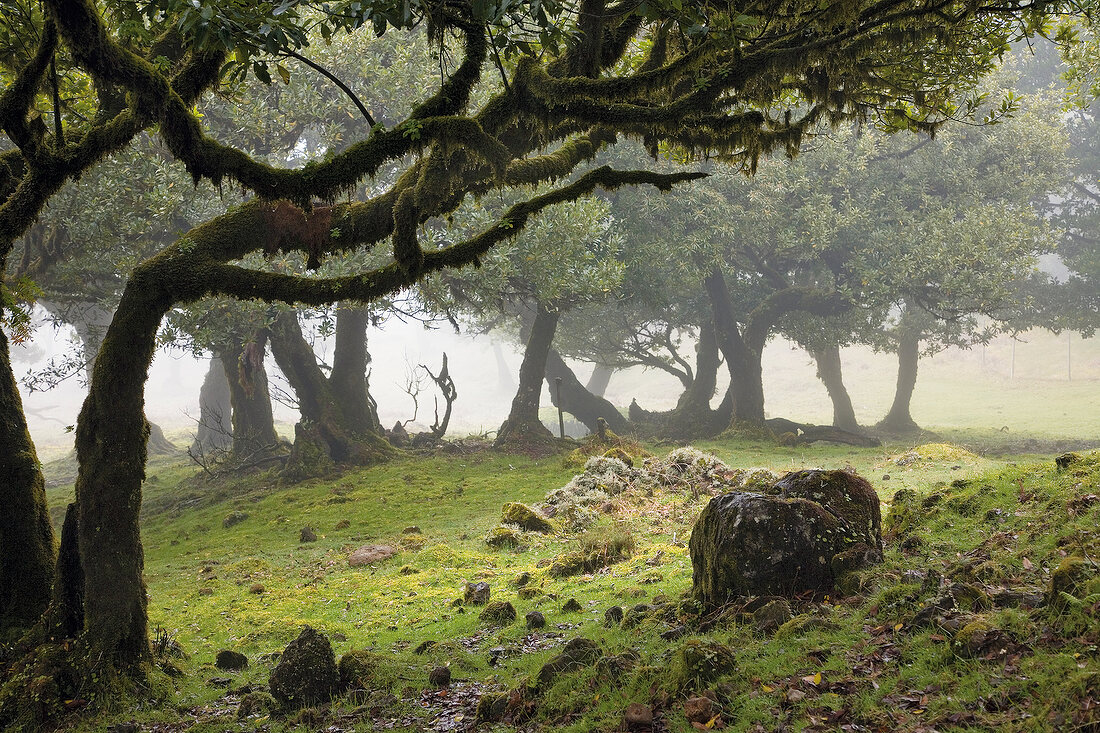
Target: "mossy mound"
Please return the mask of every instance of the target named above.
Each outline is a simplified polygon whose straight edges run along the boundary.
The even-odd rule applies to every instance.
[[[380,660],[375,653],[365,650],[351,650],[342,656],[339,661],[338,668],[339,681],[341,690],[368,689],[373,686],[380,666]]]
[[[1063,559],[1059,565],[1052,574],[1046,597],[1047,605],[1056,610],[1060,610],[1072,604],[1067,602],[1068,598],[1078,598],[1093,573],[1092,565],[1080,557],[1072,556]]]
[[[499,526],[490,530],[485,537],[485,541],[490,547],[499,548],[510,548],[520,546],[521,535],[517,530],[511,527],[503,526]]]
[[[501,523],[505,525],[516,525],[524,530],[546,534],[553,532],[553,526],[547,519],[525,504],[514,502],[509,502],[502,507]]]
[[[727,645],[708,639],[693,639],[685,642],[676,650],[669,664],[667,677],[668,683],[674,691],[688,691],[702,688],[724,675],[731,673],[736,670],[736,657],[734,651]]]
[[[510,602],[504,601],[494,601],[487,604],[480,614],[479,619],[482,623],[495,626],[504,626],[512,624],[517,619],[517,614],[515,609]]]
[[[535,683],[536,689],[544,689],[550,686],[557,677],[561,674],[588,666],[597,661],[603,654],[597,642],[579,636],[567,642],[560,653],[542,666],[536,676]]]

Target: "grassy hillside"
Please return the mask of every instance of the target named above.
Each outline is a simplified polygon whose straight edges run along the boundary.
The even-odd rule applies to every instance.
[[[886,562],[863,574],[852,596],[793,600],[794,623],[775,635],[762,634],[744,607],[715,620],[682,600],[692,584],[686,542],[693,520],[710,496],[679,490],[629,490],[614,499],[589,532],[523,533],[520,548],[493,549],[484,542],[506,501],[537,502],[581,469],[559,456],[536,460],[487,452],[414,458],[288,488],[262,476],[212,488],[193,479],[190,467],[156,465],[148,482],[143,527],[152,619],[163,641],[176,640],[189,658],[169,660],[186,674],[163,689],[163,701],[146,709],[118,708],[74,724],[73,730],[101,730],[108,724],[133,720],[150,730],[464,730],[475,721],[478,698],[504,693],[508,724],[482,723],[481,730],[615,731],[631,702],[651,706],[658,730],[692,731],[683,702],[704,692],[713,698],[710,727],[741,731],[838,730],[1061,730],[1100,720],[1093,710],[1100,687],[1097,579],[1050,606],[1039,603],[1060,563],[1075,556],[1088,577],[1100,552],[1095,533],[1100,503],[1100,456],[1058,472],[1049,458],[1034,463],[984,458],[947,445],[882,449],[786,448],[744,440],[701,445],[732,466],[766,466],[780,472],[809,466],[850,468],[871,479],[885,503],[900,489],[908,490],[889,512]],[[339,700],[329,709],[274,718],[261,706],[238,720],[241,698],[266,686],[274,654],[295,637],[306,623],[332,638],[337,655],[360,649],[373,650],[370,692]],[[553,578],[547,562],[570,551],[612,542],[635,545],[629,558],[593,573]],[[541,667],[573,637],[592,639],[611,662],[588,664],[530,692]],[[480,607],[456,605],[466,583],[483,580],[518,612],[517,622],[497,629],[479,622]],[[346,556],[359,545],[381,543],[400,548],[397,556],[373,566],[351,569]],[[651,606],[631,628],[604,625],[608,607]],[[220,649],[240,650],[252,661],[243,673],[225,673],[212,665]],[[427,682],[430,669],[449,664],[454,682],[440,694]],[[545,614],[546,629],[527,631],[523,616],[534,609]],[[608,670],[627,657],[627,671],[614,683]],[[51,489],[51,503],[60,508],[69,488]],[[522,597],[514,579],[523,572],[531,579]],[[300,542],[303,527],[312,528],[317,541]],[[563,610],[575,598],[580,610]]]

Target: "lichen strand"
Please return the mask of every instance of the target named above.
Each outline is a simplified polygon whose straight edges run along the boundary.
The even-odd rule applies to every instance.
[[[36,621],[48,604],[53,577],[55,546],[47,508],[43,476],[23,412],[21,399],[11,367],[7,337],[0,329],[0,508],[0,631],[28,626]]]

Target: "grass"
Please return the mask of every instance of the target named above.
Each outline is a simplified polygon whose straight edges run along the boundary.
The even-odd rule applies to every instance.
[[[630,702],[651,704],[673,732],[692,730],[680,708],[685,693],[668,679],[684,640],[663,641],[669,619],[649,618],[633,628],[604,627],[605,609],[667,600],[674,609],[692,584],[685,539],[707,498],[662,491],[622,495],[591,535],[524,535],[521,548],[493,550],[483,542],[506,501],[536,502],[575,473],[562,455],[541,459],[483,453],[408,459],[289,487],[263,476],[215,487],[195,481],[193,468],[158,459],[146,484],[143,530],[152,625],[165,629],[189,653],[184,677],[160,703],[140,710],[107,710],[72,723],[72,730],[97,730],[120,720],[195,730],[224,730],[239,698],[206,681],[227,675],[212,666],[218,649],[237,649],[253,661],[248,670],[231,676],[233,687],[265,685],[271,667],[262,656],[281,650],[307,623],[333,638],[337,656],[357,648],[377,651],[388,665],[378,684],[392,695],[373,717],[395,722],[398,730],[423,730],[442,703],[423,692],[431,667],[445,663],[468,690],[522,688],[566,639],[579,635],[595,640],[607,656],[637,649],[642,663],[615,685],[593,667],[562,675],[538,697],[529,726],[566,731],[613,730]],[[940,592],[930,573],[992,591],[1003,586],[1041,594],[1063,555],[1100,556],[1095,537],[1100,467],[1056,472],[1048,457],[1037,464],[980,455],[949,445],[872,448],[778,446],[761,441],[714,440],[699,445],[734,466],[851,468],[870,479],[886,502],[901,488],[916,492],[910,533],[924,540],[903,552],[901,534],[888,544],[886,562],[866,574],[861,596],[822,603],[796,602],[794,611],[828,617],[829,627],[783,638],[762,637],[749,624],[727,623],[684,639],[710,638],[735,650],[737,666],[709,684],[730,730],[830,730],[847,721],[870,730],[976,730],[1059,730],[1079,719],[1100,688],[1100,635],[1090,601],[1075,604],[1064,617],[1006,608],[976,614],[1027,646],[1027,653],[985,661],[961,654],[944,628],[907,625]],[[546,563],[556,556],[612,540],[628,558],[594,574],[552,578]],[[478,609],[452,605],[468,581],[489,581],[494,599],[512,602],[520,621],[502,629],[488,629],[478,621]],[[351,549],[365,544],[392,543],[400,554],[374,567],[350,568],[345,560]],[[325,724],[343,719],[341,730],[373,730],[370,717],[352,701],[341,701]],[[240,722],[241,730],[294,730],[294,722],[260,716]],[[528,635],[522,617],[532,609],[545,613],[551,635]],[[513,578],[527,572],[541,595],[521,599]],[[71,494],[71,486],[50,488],[50,503],[57,511]],[[316,531],[317,542],[298,542],[306,525]],[[234,511],[249,517],[227,528],[222,523]],[[436,642],[425,655],[411,651],[425,641]],[[692,629],[691,608],[675,612]],[[573,598],[582,611],[561,610]]]

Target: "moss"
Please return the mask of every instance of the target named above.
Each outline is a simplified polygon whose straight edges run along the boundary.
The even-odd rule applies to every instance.
[[[957,653],[964,656],[977,656],[980,652],[996,629],[986,618],[976,618],[962,627],[956,634],[953,641],[953,645]]]
[[[338,665],[339,681],[341,690],[368,689],[374,685],[381,661],[375,653],[365,650],[352,650],[341,656]]]
[[[1066,596],[1077,598],[1092,574],[1092,565],[1080,557],[1071,556],[1063,559],[1059,565],[1052,574],[1046,597],[1047,604],[1057,610],[1062,609],[1068,606]]]
[[[478,701],[475,714],[475,724],[498,722],[504,717],[507,709],[509,696],[505,693],[487,692],[482,694]]]
[[[777,639],[796,638],[812,632],[824,630],[833,630],[839,628],[837,624],[819,615],[813,614],[800,614],[780,625],[775,634]]]
[[[600,647],[596,642],[579,636],[567,642],[560,653],[542,666],[536,676],[534,683],[536,689],[543,690],[550,686],[557,677],[561,674],[588,666],[600,658],[602,654]]]
[[[502,507],[501,524],[511,524],[519,526],[522,530],[545,533],[553,533],[553,526],[549,521],[527,505],[516,502],[509,502]]]
[[[729,646],[710,639],[693,639],[685,642],[676,650],[669,664],[666,683],[671,689],[678,692],[696,690],[708,685],[722,676],[733,672],[736,668],[736,655]]]
[[[753,614],[753,626],[759,632],[767,635],[773,633],[781,626],[791,620],[792,612],[790,604],[784,598],[770,601],[759,608]]]
[[[485,542],[490,546],[495,548],[512,547],[517,547],[520,543],[520,534],[514,528],[503,526],[499,526],[490,530],[485,537]]]
[[[517,619],[517,614],[515,609],[510,602],[504,601],[492,601],[486,605],[479,615],[479,620],[483,623],[495,626],[503,626],[512,624]]]

